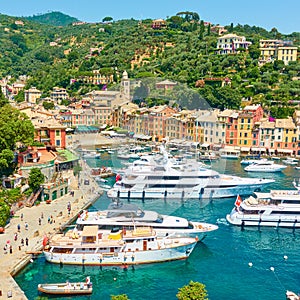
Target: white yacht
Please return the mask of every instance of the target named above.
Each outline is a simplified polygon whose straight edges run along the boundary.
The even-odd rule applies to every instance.
[[[231,212],[231,213],[226,216],[227,221],[233,225],[244,226],[258,226],[283,227],[300,228],[300,196],[298,190],[272,190],[268,193],[255,193],[255,197],[251,196],[245,200],[237,199],[235,206]]]
[[[282,160],[282,163],[289,165],[293,165],[294,166],[298,165],[299,160],[295,158],[289,157],[284,160]]]
[[[257,158],[259,159],[244,159],[240,161],[240,164],[243,165],[249,165],[259,162],[257,163],[262,162],[260,161],[265,159],[263,159]]]
[[[261,159],[263,160],[258,161],[255,163],[251,164],[244,168],[245,171],[252,172],[280,172],[286,168],[287,166],[282,165],[278,164],[275,164],[274,161],[272,161],[265,159]]]
[[[124,229],[131,229],[135,226],[151,226],[156,232],[159,237],[164,237],[169,235],[182,236],[198,237],[199,241],[203,240],[206,237],[207,233],[218,229],[217,225],[200,222],[193,222],[181,217],[174,216],[162,215],[154,211],[144,210],[140,209],[136,204],[123,203],[117,202],[119,203],[113,203],[109,205],[108,209],[94,212],[84,211],[79,217],[76,222],[76,227],[73,232],[76,233],[82,231],[85,226],[98,226],[99,233],[104,232],[108,232]]]
[[[43,252],[46,260],[51,263],[81,265],[121,266],[161,262],[188,258],[197,243],[198,238],[186,237],[177,237],[169,236],[162,238],[157,237],[155,230],[150,227],[135,227],[131,230],[124,230],[112,233],[108,233],[98,234],[98,226],[86,226],[80,234],[74,237],[73,233],[57,234],[53,236],[45,247]]]
[[[246,178],[235,176],[220,174],[213,170],[205,168],[194,161],[190,161],[190,163],[180,164],[175,164],[165,155],[162,164],[155,162],[152,156],[142,157],[138,163],[129,167],[124,171],[122,177],[117,175],[115,185],[107,193],[109,198],[138,199],[151,199],[155,198],[164,199],[168,198],[179,199],[200,199],[205,198],[209,199],[216,198],[233,197],[239,194],[244,195],[250,195],[255,191],[259,191],[267,184],[274,182],[272,179]]]

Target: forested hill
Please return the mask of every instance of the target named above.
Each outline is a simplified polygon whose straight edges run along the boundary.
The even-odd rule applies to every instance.
[[[300,65],[299,60],[286,66],[280,61],[259,66],[258,59],[260,54],[259,47],[259,39],[281,39],[293,41],[294,45],[299,45],[299,32],[284,36],[275,28],[269,31],[256,26],[231,24],[225,27],[229,32],[244,36],[253,43],[248,52],[242,51],[234,55],[218,55],[216,49],[218,35],[212,31],[210,26],[205,26],[198,14],[185,12],[171,17],[167,20],[167,27],[162,29],[152,29],[152,20],[137,21],[133,19],[113,21],[111,17],[103,18],[104,22],[76,25],[56,26],[37,23],[24,18],[14,18],[0,14],[0,78],[9,75],[13,76],[12,81],[20,75],[25,74],[31,76],[26,87],[35,86],[44,92],[43,96],[47,96],[54,86],[65,87],[71,96],[79,97],[88,91],[102,87],[86,83],[85,79],[92,75],[92,70],[99,70],[104,75],[113,75],[115,81],[118,81],[123,71],[127,70],[130,78],[156,78],[172,80],[183,84],[176,91],[176,95],[169,96],[180,105],[189,108],[197,108],[204,97],[212,107],[225,108],[240,108],[242,98],[252,97],[254,102],[261,103],[272,110],[274,115],[283,116],[291,113],[290,100],[300,100],[300,81],[292,79],[300,76]],[[229,78],[230,84],[221,87],[219,79]],[[147,97],[147,86],[142,94],[136,93],[136,97]],[[70,79],[75,79],[71,85]],[[208,80],[210,77],[217,80]]]
[[[57,26],[64,26],[69,25],[75,22],[78,22],[79,20],[73,17],[71,17],[67,15],[60,12],[48,12],[50,13],[36,15],[30,16],[25,18],[28,20],[43,24],[45,24]]]

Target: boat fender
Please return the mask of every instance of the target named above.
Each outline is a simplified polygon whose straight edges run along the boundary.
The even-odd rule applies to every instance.
[[[199,240],[198,235],[197,237],[196,235],[195,239],[198,243]]]
[[[103,258],[103,256],[104,255],[100,254],[99,257],[100,262],[102,262]]]

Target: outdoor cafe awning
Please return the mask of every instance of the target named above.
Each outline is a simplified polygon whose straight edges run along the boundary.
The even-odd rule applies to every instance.
[[[251,151],[258,152],[265,152],[266,150],[266,148],[264,147],[251,147]]]
[[[240,151],[243,152],[249,152],[250,151],[250,147],[241,147]]]
[[[293,150],[287,149],[277,149],[278,152],[285,153],[293,153]]]

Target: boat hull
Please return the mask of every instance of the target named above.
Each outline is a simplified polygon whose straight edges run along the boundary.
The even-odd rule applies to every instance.
[[[295,222],[295,218],[289,218],[291,219],[277,217],[279,218],[267,217],[261,218],[261,220],[259,216],[252,216],[248,215],[240,216],[233,214],[227,214],[226,219],[230,224],[238,226],[265,227],[272,227],[276,228],[280,227],[285,228],[300,228],[300,220]]]
[[[129,199],[183,199],[185,200],[190,199],[213,199],[234,197],[238,195],[249,195],[253,193],[262,190],[266,184],[264,183],[260,184],[259,183],[248,185],[227,187],[221,188],[223,187],[207,187],[199,188],[191,190],[185,189],[164,189],[166,190],[158,189],[133,189],[135,188],[128,189],[120,187],[121,188],[115,187],[107,192],[108,197],[112,198]],[[271,179],[269,183],[273,182]]]
[[[80,288],[80,283],[72,283],[69,285],[66,283],[56,283],[54,284],[39,284],[38,287],[38,291],[41,293],[52,295],[85,295],[92,294],[92,287],[87,287],[86,283],[85,285],[84,283],[83,288]]]
[[[146,264],[170,261],[175,260],[187,259],[193,250],[197,242],[196,240],[192,243],[181,245],[168,247],[168,241],[166,240],[164,245],[161,245],[161,249],[142,251],[111,252],[107,253],[101,253],[96,250],[95,252],[91,253],[86,252],[82,253],[53,253],[50,251],[44,251],[45,259],[51,263],[62,264],[85,265],[117,266],[132,265],[142,264]]]

